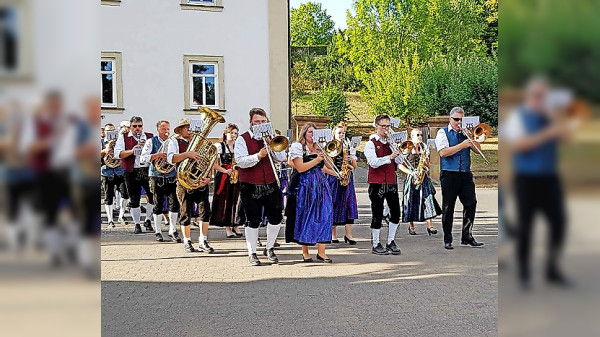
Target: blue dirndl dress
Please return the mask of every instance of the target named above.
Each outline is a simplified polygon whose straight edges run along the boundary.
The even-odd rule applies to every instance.
[[[333,206],[333,225],[335,226],[349,224],[353,224],[355,219],[358,219],[358,213],[356,196],[354,184],[353,173],[350,178],[348,186],[342,186],[336,176],[327,175],[332,192]]]

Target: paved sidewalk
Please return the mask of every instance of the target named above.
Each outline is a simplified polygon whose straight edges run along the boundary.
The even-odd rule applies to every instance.
[[[154,234],[132,235],[132,225],[109,229],[103,223],[102,240],[102,336],[297,336],[301,335],[332,336],[394,335],[399,336],[497,336],[497,189],[477,189],[478,207],[473,235],[486,244],[484,248],[473,248],[460,245],[461,206],[457,206],[454,234],[456,248],[452,251],[444,250],[439,217],[433,223],[440,233],[428,237],[424,224],[416,224],[418,236],[408,236],[406,223],[400,226],[396,241],[403,253],[399,256],[377,256],[370,253],[370,205],[365,188],[357,188],[360,218],[352,231],[359,245],[331,244],[326,252],[335,262],[331,265],[301,262],[301,249],[297,245],[283,243],[283,226],[280,232],[281,249],[276,250],[281,262],[277,265],[268,265],[266,257],[260,256],[265,265],[258,267],[248,265],[244,239],[227,239],[222,228],[209,229],[209,240],[216,254],[185,253],[182,244],[154,242]],[[197,242],[198,228],[192,230],[192,238]],[[342,239],[344,230],[340,228],[337,235]],[[311,254],[316,256],[316,248],[311,248]],[[438,189],[438,202],[442,196]],[[384,227],[382,237],[388,233]],[[264,228],[260,236],[265,237]]]

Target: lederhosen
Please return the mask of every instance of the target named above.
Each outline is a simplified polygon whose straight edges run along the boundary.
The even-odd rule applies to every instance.
[[[149,204],[154,204],[153,198],[153,194],[149,186],[148,167],[144,167],[134,168],[136,155],[132,155],[125,158],[121,159],[121,167],[125,170],[124,174],[125,182],[129,196],[129,208],[140,208],[141,190],[143,187],[147,194]],[[139,142],[133,137],[131,137],[127,134],[123,134],[125,145],[125,150],[130,150]],[[152,134],[146,132],[146,141],[150,141],[153,136]]]
[[[168,211],[175,213],[179,212],[179,201],[177,200],[176,187],[176,171],[174,168],[170,173],[164,174],[159,173],[154,165],[154,162],[151,162],[149,171],[150,179],[150,189],[154,196],[155,206],[153,210],[153,214],[159,215],[163,213],[163,206],[166,197],[168,200]],[[151,139],[152,143],[152,149],[151,154],[157,153],[163,143],[159,136],[155,136]]]
[[[177,180],[176,191],[180,207],[180,217],[179,222],[181,226],[188,226],[191,224],[191,220],[195,217],[194,204],[198,203],[198,212],[202,222],[208,222],[210,218],[209,189],[208,185],[196,189],[188,190]],[[189,143],[185,140],[180,138],[178,140],[179,153],[183,153],[187,151]],[[181,161],[177,166],[181,165]]]
[[[385,164],[377,168],[369,167],[368,176],[368,181],[369,185],[368,190],[369,198],[371,202],[372,217],[371,228],[380,230],[383,218],[384,200],[386,200],[390,210],[390,223],[399,223],[400,217],[400,209],[398,191],[396,176],[396,164],[393,160],[391,163]],[[391,156],[392,152],[389,142],[384,144],[374,138],[371,140],[374,144],[377,157]]]

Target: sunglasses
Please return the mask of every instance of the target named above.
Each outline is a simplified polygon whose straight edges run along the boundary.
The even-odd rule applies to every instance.
[[[141,128],[144,126],[142,125],[131,125],[131,128]]]
[[[459,118],[451,117],[453,120],[459,122],[457,121],[462,121],[463,118]]]
[[[378,125],[384,128],[389,128],[391,125],[390,124],[384,125],[380,124]]]
[[[422,134],[418,134],[415,136],[422,136]]]

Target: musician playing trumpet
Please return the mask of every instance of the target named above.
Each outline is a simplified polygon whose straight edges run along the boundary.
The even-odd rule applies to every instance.
[[[167,120],[161,120],[156,123],[157,129],[157,135],[146,142],[142,151],[140,159],[141,163],[149,163],[150,191],[153,193],[156,207],[154,207],[153,214],[156,241],[160,242],[164,241],[162,234],[161,228],[163,208],[165,198],[168,198],[169,214],[169,230],[168,235],[174,241],[181,242],[175,226],[178,217],[179,207],[176,192],[176,172],[173,167],[168,173],[162,173],[158,171],[156,162],[160,159],[165,163],[167,158],[167,143],[173,140],[169,138],[170,124]]]
[[[420,128],[413,128],[411,131],[411,140],[414,146],[410,154],[408,154],[405,163],[400,164],[399,169],[407,175],[405,179],[402,202],[402,222],[408,222],[409,226],[408,231],[410,235],[417,235],[414,226],[414,222],[421,222],[426,221],[428,235],[437,234],[437,230],[433,228],[431,219],[441,214],[442,211],[435,197],[435,189],[428,175],[429,161],[430,152],[426,143],[423,142],[423,134]]]
[[[278,162],[285,160],[286,156],[285,151],[277,152],[268,150],[269,136],[265,139],[264,135],[256,134],[249,130],[236,139],[234,151],[234,157],[239,169],[240,199],[246,218],[245,234],[249,257],[249,263],[254,266],[259,266],[261,262],[256,255],[256,250],[263,207],[269,223],[267,227],[267,243],[263,254],[273,263],[277,263],[278,259],[273,248],[278,235],[282,218],[282,195],[276,177],[277,173],[272,165],[271,160]],[[268,122],[266,112],[260,108],[252,108],[249,113],[251,127],[263,124]]]
[[[441,170],[440,177],[442,192],[442,222],[444,234],[444,249],[453,249],[452,242],[452,231],[455,203],[458,196],[463,206],[463,219],[461,243],[475,247],[483,246],[482,242],[477,242],[472,235],[472,229],[474,221],[477,203],[473,178],[470,166],[471,160],[470,151],[481,151],[481,145],[477,142],[471,141],[462,129],[462,122],[464,115],[463,108],[455,107],[450,110],[448,126],[439,130],[435,140],[440,159]]]

